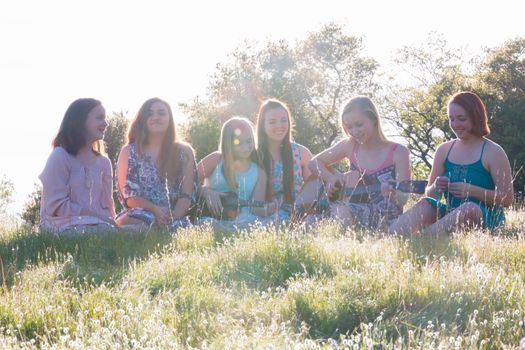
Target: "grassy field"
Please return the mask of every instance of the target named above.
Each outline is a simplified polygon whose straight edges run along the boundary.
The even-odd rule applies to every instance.
[[[21,230],[4,230],[0,232],[0,348],[81,348],[104,349],[153,348],[259,348],[346,349],[437,348],[470,349],[517,348],[521,338],[525,336],[525,215],[517,211],[510,213],[508,227],[497,235],[473,231],[438,239],[420,238],[408,240],[371,233],[345,230],[336,223],[326,222],[316,229],[258,230],[227,236],[216,233],[208,228],[193,228],[173,234],[164,232],[103,234],[80,237],[59,238]]]

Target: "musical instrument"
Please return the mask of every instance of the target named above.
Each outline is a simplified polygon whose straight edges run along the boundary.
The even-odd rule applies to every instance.
[[[240,200],[236,192],[225,192],[220,196],[222,207],[221,213],[218,215],[214,215],[208,207],[205,201],[201,199],[198,205],[199,210],[198,216],[210,216],[222,220],[235,220],[238,214],[239,210],[243,207],[264,207],[268,202],[264,201],[248,200]]]
[[[329,195],[322,181],[317,177],[313,176],[306,181],[300,194],[296,200],[294,207],[296,211],[304,215],[316,213],[322,213],[330,209],[330,202],[341,200],[347,200],[353,202],[368,202],[371,194],[378,193],[381,191],[381,183],[387,182],[393,185],[394,189],[407,193],[424,194],[427,184],[427,180],[408,180],[396,182],[390,174],[384,174],[377,177],[381,182],[377,183],[369,183],[373,180],[355,170],[351,170],[344,174],[345,187],[340,183],[336,191]]]
[[[344,187],[340,183],[338,190],[329,197],[330,201],[346,199],[352,202],[366,202],[371,194],[380,192],[382,183],[376,183],[376,184],[356,186],[354,187]],[[428,183],[426,180],[406,180],[398,182],[391,180],[387,182],[392,185],[394,189],[406,193],[424,194]]]

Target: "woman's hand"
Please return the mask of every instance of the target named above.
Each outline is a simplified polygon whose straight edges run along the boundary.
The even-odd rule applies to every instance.
[[[390,182],[382,182],[381,185],[381,193],[384,198],[392,200],[393,199],[395,199],[396,193],[396,191],[393,186]]]
[[[283,201],[279,199],[275,198],[273,200],[267,203],[266,203],[265,207],[266,211],[266,216],[270,215],[278,211],[280,208]]]
[[[471,184],[464,182],[454,182],[449,184],[448,189],[449,193],[453,195],[454,197],[461,198],[463,199],[468,197],[470,192],[471,186]]]
[[[338,191],[345,187],[346,183],[346,176],[343,174],[338,174],[340,173],[336,174],[333,174],[328,180],[325,185],[326,187],[326,191],[329,198],[332,198],[337,192]]]
[[[172,222],[172,217],[171,212],[168,207],[155,206],[153,210],[153,213],[155,217],[157,225],[161,226],[162,225],[167,225]]]
[[[445,192],[449,190],[449,188],[450,182],[448,177],[444,176],[437,176],[435,181],[434,184],[436,191],[441,192]]]
[[[221,198],[225,194],[212,190],[211,188],[203,187],[202,190],[202,195],[204,198],[207,206],[214,216],[220,216],[221,213],[223,209]]]

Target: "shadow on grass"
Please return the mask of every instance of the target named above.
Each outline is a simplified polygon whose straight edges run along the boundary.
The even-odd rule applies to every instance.
[[[59,237],[54,234],[30,232],[17,232],[11,235],[0,238],[0,248],[1,266],[0,285],[10,287],[13,283],[16,273],[23,270],[29,265],[36,265],[54,263],[66,263],[63,272],[63,277],[75,281],[87,281],[95,285],[102,283],[112,283],[121,279],[128,269],[130,261],[143,258],[153,253],[160,252],[168,246],[173,240],[174,235],[168,232],[156,231],[152,231],[145,233],[133,233],[125,232],[92,234],[72,237]]]

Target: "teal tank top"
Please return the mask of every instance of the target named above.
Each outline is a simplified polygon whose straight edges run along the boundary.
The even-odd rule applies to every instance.
[[[258,179],[258,172],[257,165],[252,161],[248,170],[244,172],[235,172],[235,176],[237,187],[237,193],[240,200],[250,200],[254,189]],[[222,172],[223,163],[221,159],[214,171],[209,178],[210,186],[212,189],[218,192],[232,192]]]
[[[482,163],[482,157],[487,141],[486,139],[482,146],[481,152],[478,161],[468,164],[457,164],[450,161],[449,158],[450,153],[456,141],[451,145],[444,162],[444,168],[445,170],[443,175],[448,177],[451,182],[465,182],[483,188],[491,190],[495,190],[495,184],[490,173],[485,168]],[[445,191],[444,195],[447,203],[447,211],[455,209],[465,202],[473,202],[479,205],[483,215],[483,227],[492,229],[498,226],[504,222],[504,214],[503,209],[499,206],[491,206],[487,205],[482,201],[476,198],[468,197],[464,199],[455,197]]]

